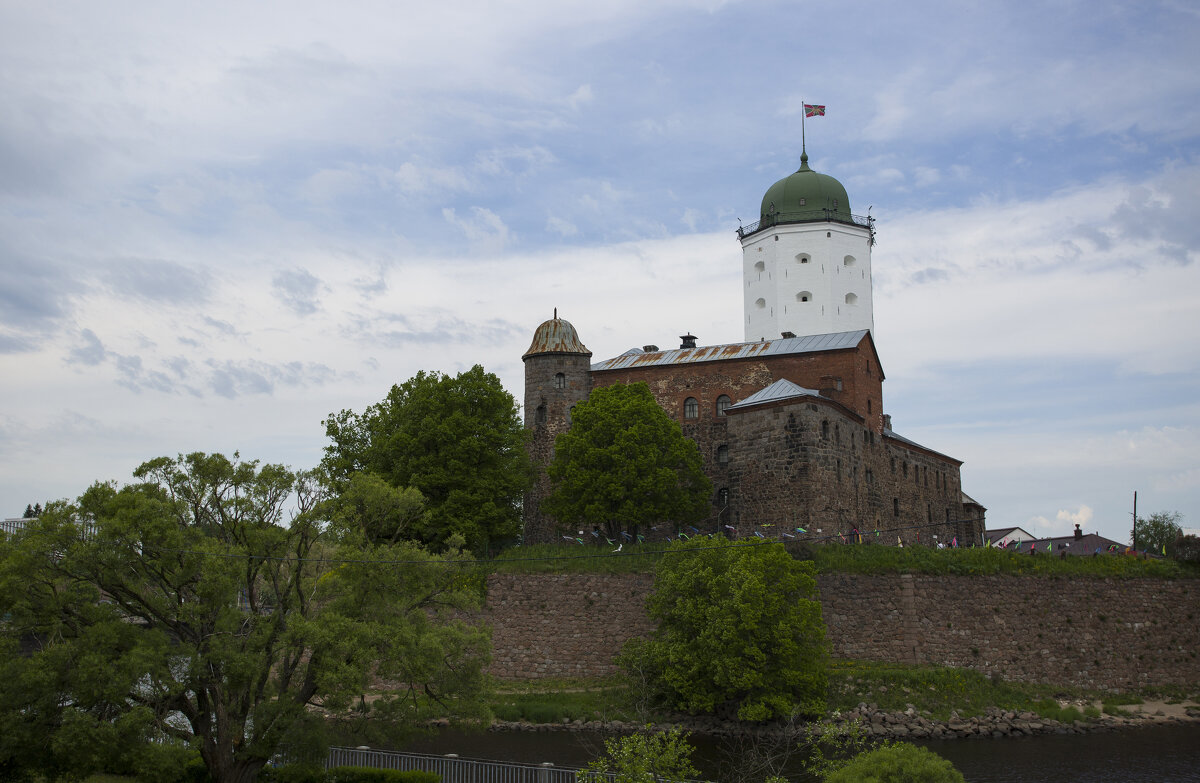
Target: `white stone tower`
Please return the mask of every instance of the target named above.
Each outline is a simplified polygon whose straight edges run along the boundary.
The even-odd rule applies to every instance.
[[[770,186],[763,199],[759,222],[737,230],[743,248],[745,336],[747,342],[778,339],[783,335],[804,336],[873,328],[871,257],[874,235],[872,218],[852,215],[846,189],[834,178],[809,169],[807,153],[801,154],[801,169]]]

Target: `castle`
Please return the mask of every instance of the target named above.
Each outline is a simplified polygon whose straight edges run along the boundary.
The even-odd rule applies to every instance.
[[[714,489],[708,532],[805,539],[875,540],[883,544],[981,544],[985,510],[961,492],[960,461],[896,434],[882,403],[883,370],[872,336],[871,252],[875,235],[873,218],[853,215],[845,188],[834,178],[812,170],[804,153],[799,170],[773,184],[763,197],[759,222],[737,229],[743,253],[744,343],[698,347],[695,335],[682,335],[679,348],[664,350],[649,344],[595,364],[572,324],[556,316],[538,326],[525,356],[525,426],[531,430],[530,451],[540,473],[524,504],[525,541],[532,543],[559,539],[555,524],[539,508],[550,487],[545,472],[557,435],[570,427],[570,409],[598,386],[645,381],[659,404],[698,446]]]

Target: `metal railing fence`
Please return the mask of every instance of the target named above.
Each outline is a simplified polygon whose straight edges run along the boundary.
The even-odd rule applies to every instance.
[[[535,765],[464,758],[452,755],[444,756],[362,748],[336,747],[330,747],[325,768],[341,766],[357,766],[406,771],[411,770],[429,771],[441,776],[443,783],[576,783],[578,770],[570,767],[559,767],[549,764]]]

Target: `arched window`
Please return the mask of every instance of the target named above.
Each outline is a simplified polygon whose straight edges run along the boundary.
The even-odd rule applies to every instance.
[[[568,425],[570,425],[572,421],[575,408],[575,405],[571,405],[566,414],[566,420]]]
[[[557,389],[566,389],[566,379],[564,373],[559,372],[555,374],[554,381],[554,387]]]
[[[693,419],[698,418],[698,401],[692,397],[688,397],[684,403],[684,419]]]
[[[727,464],[729,461],[729,446],[722,444],[717,447],[716,456],[718,464]]]
[[[827,420],[823,420],[821,424],[821,435],[822,439],[828,439],[829,435],[829,424]]]
[[[799,302],[807,302],[811,301],[812,297],[811,292],[807,291],[802,291],[796,294],[796,300]]]
[[[765,263],[762,261],[757,261],[754,266],[755,271],[761,274],[765,269]]]
[[[763,309],[767,306],[764,298],[758,298],[755,302],[755,306],[759,309]]]
[[[846,255],[843,260],[844,266],[850,267],[856,265],[856,258],[850,255]]]
[[[727,395],[722,394],[718,396],[715,405],[715,412],[717,417],[725,417],[727,408],[731,405],[731,398]]]
[[[900,515],[899,501],[898,498],[893,498],[893,513],[894,517],[899,517]]]
[[[544,402],[536,408],[535,415],[535,424],[542,424],[546,422],[547,418],[547,408]]]
[[[845,296],[845,303],[849,305],[856,305],[858,300],[857,294],[851,293],[847,293]]]
[[[811,258],[806,254],[801,254],[796,256],[796,261],[800,264],[808,264]]]

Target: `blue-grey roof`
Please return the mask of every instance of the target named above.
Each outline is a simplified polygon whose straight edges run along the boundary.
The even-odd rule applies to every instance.
[[[884,437],[898,441],[905,444],[953,461],[957,462],[961,464],[961,461],[904,437],[899,435],[890,429],[884,428],[883,433]]]
[[[753,342],[649,352],[633,349],[613,358],[591,365],[592,371],[598,371],[648,366],[677,365],[701,362],[820,352],[855,348],[867,334],[867,330],[854,331]]]
[[[818,391],[805,388],[785,379],[780,379],[759,391],[752,394],[735,404],[730,406],[728,410],[738,410],[756,405],[800,397],[814,396],[819,397],[820,395]]]

